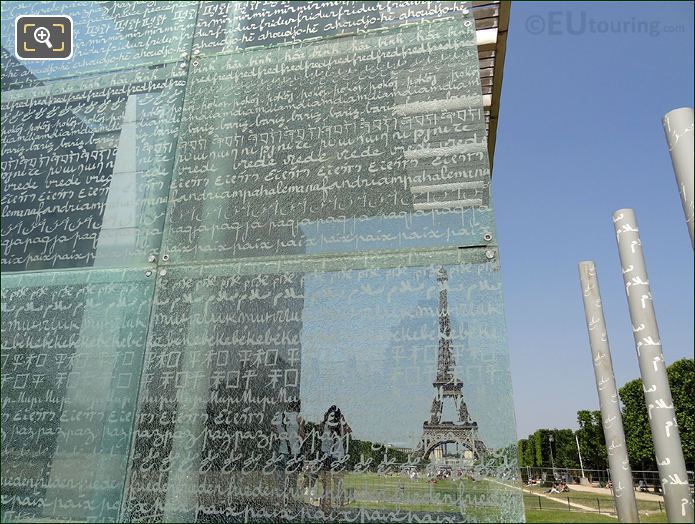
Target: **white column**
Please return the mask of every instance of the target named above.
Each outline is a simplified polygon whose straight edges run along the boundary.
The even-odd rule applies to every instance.
[[[689,107],[671,110],[662,119],[671,158],[691,240],[691,244],[695,245],[695,212],[693,196],[694,190],[694,141],[693,137],[694,125],[694,109]]]
[[[617,237],[618,247],[634,336],[658,469],[664,493],[665,506],[669,522],[693,522],[693,503],[690,491],[678,427],[658,330],[636,217],[632,209],[621,209],[612,214]]]
[[[614,375],[610,350],[595,265],[592,261],[579,262],[579,272],[587,326],[602,419],[602,423],[608,455],[610,474],[613,484],[613,491],[616,509],[620,522],[639,522],[639,518],[633,486],[632,474],[628,456],[619,402],[618,391]]]

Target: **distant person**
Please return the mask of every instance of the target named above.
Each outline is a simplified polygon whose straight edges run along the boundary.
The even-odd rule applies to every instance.
[[[289,402],[285,411],[277,413],[271,422],[273,431],[277,436],[277,447],[278,459],[276,471],[279,486],[282,492],[282,500],[285,505],[290,498],[294,498],[296,492],[298,475],[303,466],[302,445],[305,434],[305,423],[300,414],[301,402],[297,400]]]
[[[323,491],[320,501],[320,507],[324,513],[330,512],[332,504],[332,494],[337,500],[338,505],[342,505],[343,501],[342,472],[342,464],[345,460],[349,443],[349,436],[352,431],[339,408],[332,404],[326,412],[319,429],[321,444],[322,463],[321,468],[321,479]],[[335,479],[335,487],[331,484]]]

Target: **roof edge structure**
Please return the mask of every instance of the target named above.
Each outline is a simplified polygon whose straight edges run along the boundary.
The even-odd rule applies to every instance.
[[[480,64],[481,82],[485,112],[486,126],[488,133],[488,151],[491,170],[493,165],[502,85],[507,36],[510,15],[511,1],[501,1],[484,0],[471,2],[476,25],[476,34]]]

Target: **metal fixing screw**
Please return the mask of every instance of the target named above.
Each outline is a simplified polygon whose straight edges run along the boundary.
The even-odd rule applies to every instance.
[[[161,276],[165,276],[167,274],[167,270],[166,269],[162,269],[159,271],[159,275]]]
[[[195,67],[197,67],[199,64],[199,60],[196,59],[192,61],[192,65]]]
[[[162,256],[162,260],[164,261],[168,261],[169,259],[169,255],[166,255],[166,254]]]
[[[188,56],[187,52],[184,51],[180,53],[180,57],[183,59],[187,59],[188,57]]]
[[[184,69],[187,67],[186,62],[182,62],[179,64],[179,68]]]
[[[151,270],[147,270],[146,272],[145,270],[145,275],[146,277],[150,277],[152,275],[152,271]]]
[[[148,260],[149,263],[153,263],[157,260],[156,259],[155,255],[149,255],[147,260]]]
[[[200,55],[200,49],[197,49],[193,50],[193,55],[197,56]]]
[[[483,235],[484,240],[489,242],[490,241],[491,241],[493,237],[491,233],[488,232]]]
[[[495,257],[495,251],[493,250],[486,250],[485,254],[486,258],[490,259],[494,259]]]

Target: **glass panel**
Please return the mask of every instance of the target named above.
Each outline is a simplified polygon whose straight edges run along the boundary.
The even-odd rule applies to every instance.
[[[14,89],[36,85],[55,79],[79,76],[94,72],[104,72],[176,61],[181,58],[182,53],[190,53],[190,49],[197,10],[197,2],[141,2],[111,1],[95,2],[34,1],[30,2],[2,2],[2,78],[3,90]],[[46,60],[18,61],[15,56],[15,18],[20,15],[57,15],[62,14],[72,16],[74,30],[73,57],[68,60]]]
[[[391,28],[401,25],[469,13],[465,2],[366,1],[328,2],[293,1],[265,2],[215,2],[205,1],[201,3],[195,31],[194,46],[203,55],[290,43],[345,35],[372,30]]]
[[[60,271],[2,275],[2,401],[2,521],[47,522],[69,521],[114,522],[118,520],[135,408],[148,326],[154,279],[137,270]]]
[[[139,69],[86,78],[53,82],[49,85],[5,92],[2,99],[2,271],[99,266],[103,267],[146,264],[148,255],[157,253],[160,245],[185,89],[185,71],[173,64],[154,69]]]
[[[191,69],[163,250],[173,263],[251,257],[320,254],[449,246],[484,245],[484,236],[494,228],[489,201],[489,170],[477,51],[471,15],[462,20],[432,22],[294,46],[281,46],[195,59]]]
[[[408,255],[319,257],[286,264],[276,261],[168,268],[158,280],[152,326],[129,471],[125,518],[137,521],[314,521],[419,521],[436,513],[438,521],[522,521],[522,495],[513,482],[517,474],[514,416],[499,273],[495,251],[473,248]]]

